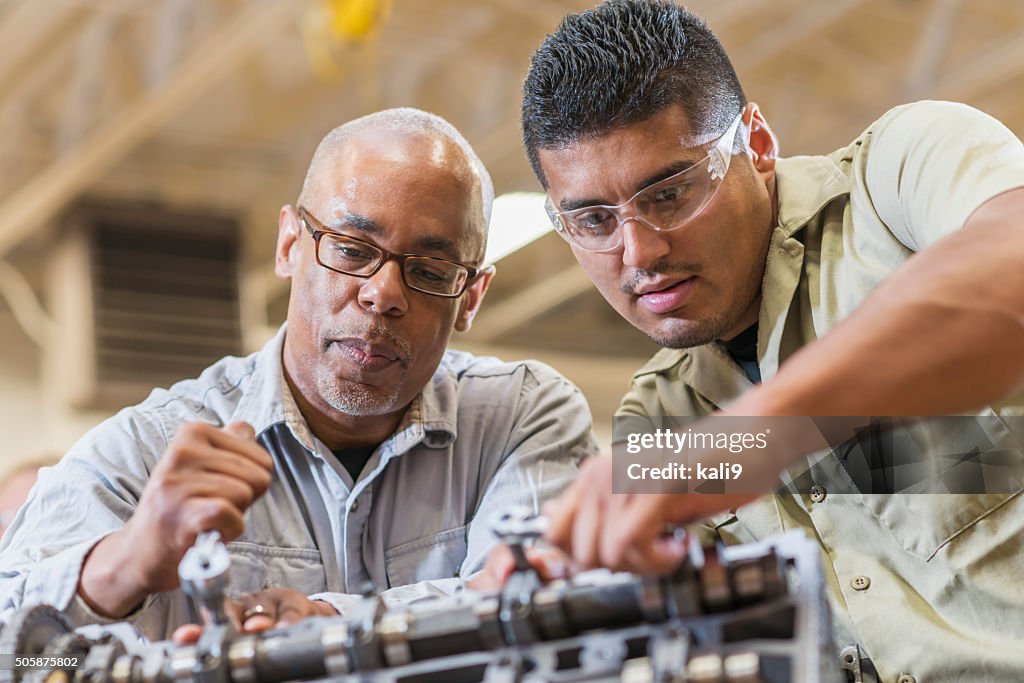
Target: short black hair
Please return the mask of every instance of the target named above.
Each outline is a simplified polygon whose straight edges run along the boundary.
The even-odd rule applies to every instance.
[[[525,81],[522,111],[523,140],[531,166],[543,186],[548,187],[538,160],[539,148],[561,148],[579,140],[595,137],[646,119],[677,103],[682,106],[696,135],[721,133],[747,103],[734,68],[718,39],[699,17],[667,0],[608,0],[594,9],[566,16],[553,34],[547,36],[534,55]]]

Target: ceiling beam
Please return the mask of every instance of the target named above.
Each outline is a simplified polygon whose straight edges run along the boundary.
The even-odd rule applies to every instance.
[[[908,93],[920,92],[934,85],[938,66],[942,58],[946,53],[960,7],[960,0],[933,0],[932,6],[919,36],[918,43],[910,66],[904,90]]]
[[[17,5],[5,15],[0,23],[0,92],[9,92],[10,81],[21,76],[25,71],[31,69],[31,62],[35,61],[40,53],[46,51],[53,37],[72,17],[78,5],[72,0],[26,0]]]
[[[956,68],[949,70],[944,77],[932,84],[925,84],[909,93],[908,99],[930,98],[969,102],[986,91],[1002,83],[1006,83],[1019,76],[1024,72],[1024,42],[1021,38],[1021,27],[1012,27],[1007,32],[1005,40],[989,50],[982,52],[976,57]]]
[[[758,38],[744,45],[740,51],[731,54],[734,66],[742,81],[744,74],[773,59],[798,45],[807,38],[820,32],[836,24],[862,5],[866,0],[819,0],[808,7],[793,11],[789,19],[761,33]]]
[[[111,50],[115,44],[114,37],[121,23],[123,6],[129,4],[132,0],[121,0],[116,4],[106,9],[83,26],[76,38],[77,44],[70,80],[64,94],[64,100],[56,135],[56,148],[61,155],[74,148],[82,139],[101,114],[101,104],[104,100],[104,91],[109,77],[106,72]]]
[[[190,51],[184,62],[158,87],[143,92],[106,123],[98,127],[78,146],[53,162],[0,204],[0,215],[5,216],[0,231],[0,258],[22,240],[60,211],[66,202],[72,199],[179,111],[209,90],[212,85],[236,69],[257,45],[260,39],[288,20],[304,4],[274,0],[255,0],[245,4],[235,17]],[[211,97],[211,106],[216,106],[216,97]]]

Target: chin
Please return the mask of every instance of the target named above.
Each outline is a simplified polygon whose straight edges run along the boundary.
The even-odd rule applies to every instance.
[[[318,390],[321,400],[333,409],[342,413],[355,416],[377,416],[387,414],[394,411],[398,400],[399,384],[387,389],[344,380],[334,377],[323,377],[319,383]]]
[[[651,325],[643,330],[648,337],[658,345],[666,348],[681,349],[705,345],[719,338],[729,329],[729,325],[723,319],[709,318],[695,320],[688,320],[673,319],[662,321],[658,324]]]

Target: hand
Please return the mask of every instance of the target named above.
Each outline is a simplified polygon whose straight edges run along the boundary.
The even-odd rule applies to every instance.
[[[497,589],[503,586],[515,568],[515,563],[511,552],[505,544],[497,544],[488,556],[484,569],[466,582],[467,588],[480,591]],[[545,582],[562,578],[568,578],[571,570],[569,558],[557,548],[539,548],[533,547],[526,549],[527,560]]]
[[[338,611],[327,602],[309,600],[307,596],[298,591],[285,588],[274,588],[243,596],[236,600],[228,600],[225,605],[228,616],[240,625],[239,630],[244,633],[254,633],[295,623],[309,617],[318,616],[338,616]],[[176,629],[171,638],[177,645],[191,645],[198,641],[202,632],[202,626],[195,624],[187,624]]]
[[[125,616],[150,593],[172,590],[178,586],[177,566],[200,532],[218,530],[226,542],[236,538],[244,531],[243,512],[268,489],[272,479],[273,461],[268,452],[256,443],[252,426],[238,421],[221,429],[204,423],[194,423],[183,426],[160,459],[143,491],[135,512],[123,529],[103,539],[87,556],[80,579],[79,592],[92,608],[110,617]]]
[[[741,505],[758,497],[754,494],[612,494],[612,457],[603,456],[587,459],[574,483],[557,499],[546,504],[543,511],[551,520],[547,540],[570,555],[581,568],[604,566],[612,569],[665,575],[677,568],[686,553],[686,541],[663,535],[666,525],[686,523]]]

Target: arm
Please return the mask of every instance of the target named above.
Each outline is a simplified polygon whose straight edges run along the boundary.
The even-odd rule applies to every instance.
[[[940,240],[913,257],[867,299],[862,306],[827,335],[794,355],[772,380],[751,391],[730,407],[730,413],[744,415],[928,415],[966,412],[1000,400],[1024,389],[1024,188],[1018,188],[989,199],[968,218],[964,228]]]
[[[41,471],[39,481],[0,548],[0,619],[5,620],[24,605],[45,602],[65,611],[78,624],[94,621],[87,607],[76,598],[79,576],[87,555],[100,540],[121,528],[133,512],[157,453],[165,446],[159,425],[143,416],[125,410],[88,433],[68,452],[57,466]]]
[[[102,539],[85,558],[77,591],[92,611],[105,617],[122,617],[132,612],[151,594],[169,591],[179,586],[177,565],[200,532],[217,529],[226,540],[237,538],[244,530],[243,512],[271,485],[273,463],[271,456],[256,442],[252,427],[240,421],[221,428],[197,422],[183,425],[164,452],[145,485],[137,506],[124,526]]]
[[[242,511],[270,482],[270,456],[252,441],[250,427],[239,424],[220,429],[199,422],[182,429],[168,446],[161,423],[143,410],[127,409],[88,434],[67,454],[59,466],[44,473],[29,502],[5,541],[0,560],[0,610],[4,621],[24,605],[44,602],[64,611],[75,625],[127,619],[146,632],[162,633],[167,601],[150,600],[156,593],[177,587],[177,564],[200,530],[219,529],[229,540],[242,531]]]

